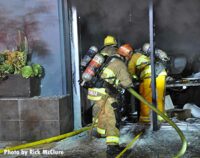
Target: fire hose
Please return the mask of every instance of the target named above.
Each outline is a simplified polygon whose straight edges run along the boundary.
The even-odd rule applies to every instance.
[[[123,155],[128,149],[132,147],[132,146],[135,142],[143,133],[144,132],[140,132],[131,142],[127,145],[125,149],[120,152],[116,157],[116,158],[120,158],[122,155],[123,157]]]
[[[163,113],[153,106],[154,105],[148,102],[140,95],[132,88],[129,88],[128,91],[134,96],[142,102],[148,106],[155,112],[158,114],[172,126],[176,131],[180,137],[182,142],[182,146],[178,153],[174,156],[174,158],[178,158],[182,156],[183,156],[186,151],[187,147],[187,143],[186,139],[184,135],[178,126]]]
[[[178,128],[176,124],[172,121],[163,113],[157,109],[151,104],[149,103],[133,89],[131,88],[128,89],[128,90],[131,94],[144,103],[148,106],[154,111],[158,114],[172,126],[176,131],[180,137],[182,142],[182,146],[180,150],[179,151],[176,156],[173,157],[178,158],[182,156],[183,156],[186,151],[187,147],[187,142],[185,137],[181,130]],[[4,150],[10,150],[10,151],[23,149],[35,146],[49,143],[67,138],[81,133],[88,130],[92,128],[91,126],[88,126],[72,132],[65,134],[49,138],[45,139],[30,143],[24,144],[18,146],[10,147],[2,149],[0,149],[0,154],[4,153]],[[140,135],[137,135],[117,157],[118,158],[120,158],[132,145],[139,137],[142,133],[138,134]]]
[[[5,149],[0,149],[0,154],[3,154],[4,152],[4,150],[8,150],[11,151],[23,149],[33,147],[39,145],[45,144],[53,142],[67,138],[81,133],[90,129],[91,129],[91,126],[87,126],[89,127],[85,127],[75,131],[64,134],[57,136],[45,139],[44,139],[30,143],[20,145],[12,147],[4,148]]]

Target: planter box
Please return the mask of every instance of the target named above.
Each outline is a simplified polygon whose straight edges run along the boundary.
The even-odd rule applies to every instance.
[[[43,139],[70,132],[73,130],[74,121],[73,116],[73,108],[70,94],[65,96],[53,97],[44,97],[38,96],[40,97],[22,98],[0,98],[0,141],[34,141]]]
[[[10,75],[9,74],[8,79],[0,81],[0,97],[29,97],[36,96],[40,94],[40,79],[35,77],[26,79],[24,78],[20,75]]]

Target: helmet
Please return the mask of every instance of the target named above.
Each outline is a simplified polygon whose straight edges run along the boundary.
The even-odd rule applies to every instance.
[[[117,45],[117,43],[116,39],[112,36],[108,35],[104,40],[104,46],[115,45]]]
[[[97,53],[98,52],[98,48],[95,46],[91,46],[88,51],[92,53],[90,54]]]
[[[170,59],[167,55],[167,53],[162,50],[158,49],[156,49],[155,53],[156,57],[160,59],[161,61],[166,62],[170,60]]]
[[[150,48],[150,44],[149,43],[145,43],[142,48],[143,52],[147,53],[148,52]]]
[[[130,60],[133,50],[132,46],[129,44],[125,44],[121,46],[120,46],[118,50],[118,54],[119,54],[124,57],[128,57]]]

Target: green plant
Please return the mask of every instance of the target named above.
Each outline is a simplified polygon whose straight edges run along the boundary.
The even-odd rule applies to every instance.
[[[21,69],[21,73],[24,78],[27,78],[35,76],[34,75],[34,74],[33,70],[31,66],[25,66]]]

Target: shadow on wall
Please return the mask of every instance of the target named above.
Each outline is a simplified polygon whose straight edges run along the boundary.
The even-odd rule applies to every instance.
[[[17,34],[19,30],[24,33],[24,34],[28,39],[30,49],[31,47],[30,53],[34,52],[35,53],[39,56],[43,56],[47,55],[49,51],[47,43],[40,38],[40,32],[46,27],[41,25],[40,21],[42,20],[47,21],[46,25],[48,25],[48,21],[49,22],[53,21],[44,16],[46,15],[45,14],[49,13],[51,9],[50,6],[49,6],[44,3],[35,3],[35,6],[31,7],[26,7],[22,9],[19,8],[17,9],[13,7],[12,9],[15,9],[15,12],[11,12],[8,7],[1,5],[0,8],[0,50],[7,49],[11,49],[11,50],[16,48],[18,39],[17,38]],[[37,18],[40,17],[43,16],[43,19]]]

